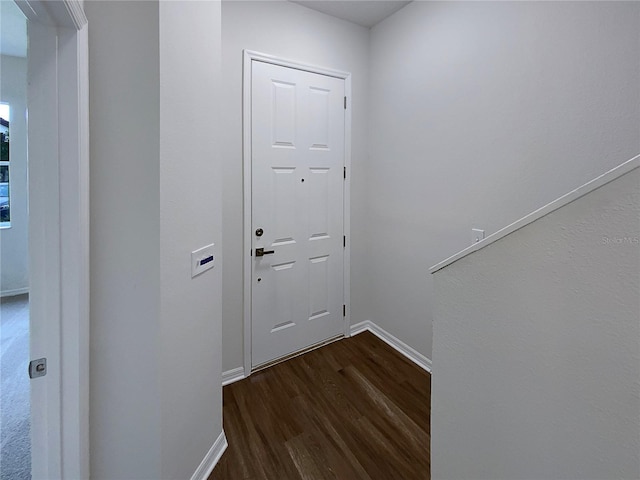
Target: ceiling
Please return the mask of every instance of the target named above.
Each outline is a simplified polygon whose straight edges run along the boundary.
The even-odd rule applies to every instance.
[[[320,12],[352,22],[365,27],[372,27],[381,21],[407,5],[411,1],[393,0],[290,0],[291,2],[299,4]]]
[[[21,57],[27,57],[27,39],[26,18],[21,11],[13,1],[0,1],[0,54]]]
[[[397,0],[289,0],[296,3],[314,10],[370,28],[408,4],[411,1]],[[26,19],[14,1],[0,1],[0,54],[21,57],[27,57],[27,42]]]

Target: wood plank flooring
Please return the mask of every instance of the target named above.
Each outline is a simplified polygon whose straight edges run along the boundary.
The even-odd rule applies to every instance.
[[[354,337],[342,340],[256,373],[246,379],[224,387],[223,415],[224,427],[229,446],[208,480],[325,480],[425,480],[430,478],[430,375],[412,363],[368,331]]]

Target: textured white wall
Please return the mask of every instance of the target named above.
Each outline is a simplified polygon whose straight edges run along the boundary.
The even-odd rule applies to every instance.
[[[220,245],[221,203],[216,104],[220,81],[220,2],[86,2],[89,29],[91,161],[91,392],[90,418],[91,478],[100,479],[190,478],[221,431],[221,258],[213,270],[191,280],[189,252],[211,242]]]
[[[10,150],[11,228],[0,229],[0,293],[10,293],[17,290],[22,291],[29,288],[28,255],[28,226],[27,199],[28,195],[27,180],[27,134],[26,111],[27,65],[26,58],[1,55],[0,60],[0,101],[9,104],[11,108],[10,131]]]
[[[90,476],[95,480],[161,478],[161,417],[159,401],[160,320],[160,264],[159,71],[158,4],[154,2],[91,2],[84,4],[89,23],[90,143],[90,270],[91,288],[90,355]]]
[[[362,248],[365,217],[367,143],[369,30],[286,1],[252,2],[224,1],[222,6],[223,56],[223,157],[223,196],[224,200],[223,219],[223,238],[225,263],[223,289],[223,371],[243,366],[243,169],[242,146],[242,50],[248,49],[320,66],[351,72],[353,97],[350,101],[353,109],[352,138],[352,205],[351,272],[352,284],[351,318],[353,323],[367,319],[364,311],[366,303],[366,279],[362,272],[368,260]]]
[[[363,248],[369,252],[368,318],[431,358],[432,284],[426,269],[469,245],[471,227],[484,228],[488,235],[637,154],[640,150],[640,4],[631,2],[413,2],[371,30],[370,160],[367,166],[367,244]]]
[[[218,133],[221,77],[221,6],[219,1],[196,2],[160,1],[160,289],[161,341],[162,479],[189,479],[222,431],[221,348],[222,322],[222,210],[220,137]],[[191,279],[191,251],[215,242],[215,268]]]
[[[439,480],[559,479],[576,478],[587,480],[640,478],[640,185],[640,169],[635,170],[578,200],[468,256],[434,274],[435,296],[432,396],[432,478]]]
[[[160,449],[159,362],[160,229],[159,194],[159,89],[158,4],[150,2],[87,2],[86,11],[89,21],[89,45],[91,157],[91,356],[90,424],[91,476],[96,479],[160,477]]]

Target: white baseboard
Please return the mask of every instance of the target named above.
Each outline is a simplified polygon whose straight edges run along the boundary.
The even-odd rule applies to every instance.
[[[222,373],[222,387],[227,385],[243,379],[245,378],[244,371],[244,367],[239,367],[226,371]]]
[[[19,295],[27,293],[29,293],[29,287],[25,287],[23,288],[1,291],[0,293],[0,297],[7,297]]]
[[[432,364],[431,360],[386,331],[370,320],[367,320],[351,326],[351,336],[356,335],[365,331],[369,331],[375,335],[421,368],[431,373]]]
[[[226,449],[228,445],[224,431],[222,431],[212,446],[191,478],[191,480],[207,480]]]
[[[386,331],[370,320],[367,320],[351,326],[350,331],[351,337],[367,330],[371,332],[400,353],[420,367],[430,373],[432,364],[431,360]],[[244,370],[243,366],[222,372],[222,385],[225,386],[245,378]]]

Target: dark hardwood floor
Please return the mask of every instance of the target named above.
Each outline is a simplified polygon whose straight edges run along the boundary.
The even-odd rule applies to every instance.
[[[336,479],[341,480],[424,480],[430,478],[430,375],[412,363],[368,331],[354,337],[342,340],[256,373],[246,379],[224,387],[223,422],[229,446],[208,480],[298,480]]]

